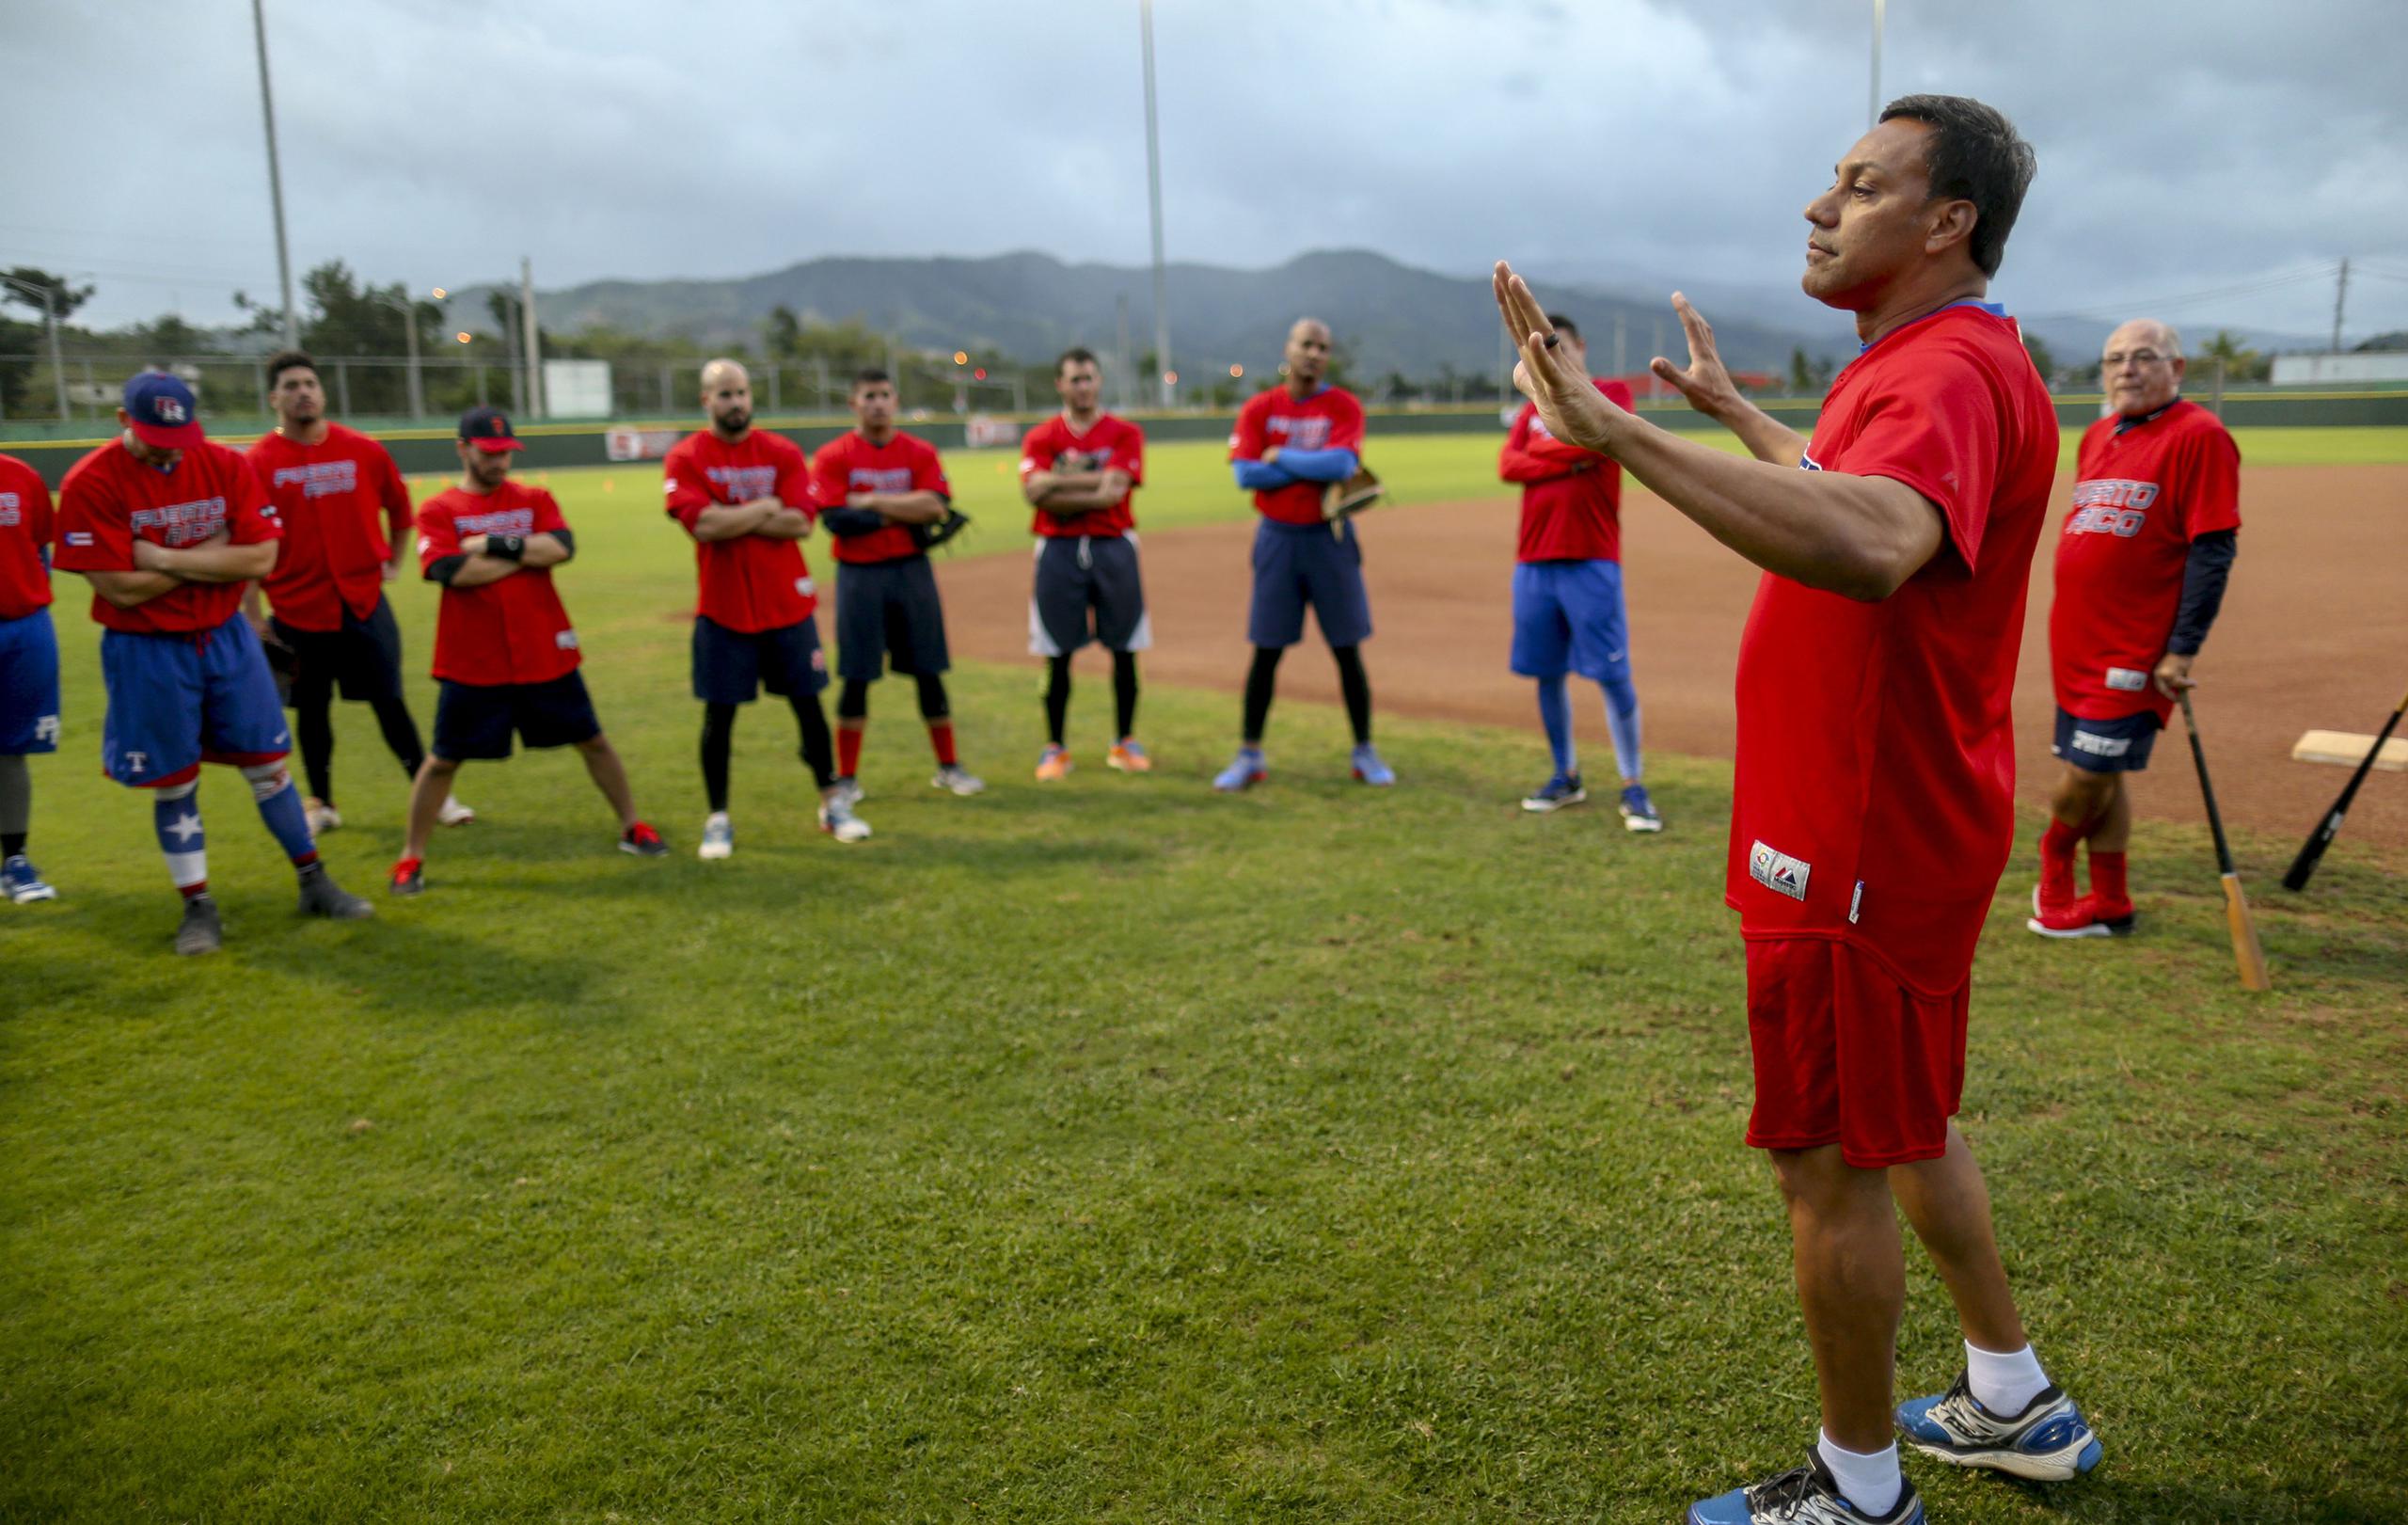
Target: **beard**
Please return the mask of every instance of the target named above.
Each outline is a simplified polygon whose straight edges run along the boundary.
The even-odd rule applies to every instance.
[[[748,409],[738,409],[721,415],[717,421],[716,427],[721,434],[732,435],[741,434],[751,426],[752,415]]]

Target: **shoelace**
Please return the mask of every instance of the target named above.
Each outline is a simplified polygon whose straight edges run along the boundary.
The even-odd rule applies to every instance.
[[[1751,1513],[1761,1510],[1780,1511],[1773,1518],[1787,1518],[1816,1496],[1814,1473],[1810,1467],[1800,1467],[1770,1479],[1747,1492],[1747,1501]]]

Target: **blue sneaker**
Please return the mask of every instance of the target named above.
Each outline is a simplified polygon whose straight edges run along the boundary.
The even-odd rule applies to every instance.
[[[1663,822],[1655,808],[1644,785],[1631,784],[1623,787],[1620,798],[1620,813],[1626,830],[1635,833],[1656,833],[1663,831]]]
[[[41,879],[38,871],[25,855],[21,853],[8,857],[0,866],[0,894],[14,903],[23,904],[56,898],[56,890]]]
[[[1395,773],[1383,762],[1370,743],[1365,742],[1356,745],[1353,750],[1351,761],[1354,777],[1364,784],[1374,786],[1392,786],[1396,781]]]
[[[1239,792],[1267,779],[1267,765],[1264,754],[1259,747],[1242,746],[1229,765],[1212,779],[1212,788],[1222,792]]]
[[[1557,773],[1542,788],[1522,801],[1522,810],[1533,813],[1548,813],[1583,802],[1588,797],[1580,775]]]
[[[1995,1415],[1972,1395],[1966,1375],[1961,1372],[1944,1395],[1909,1400],[1895,1410],[1896,1425],[1907,1444],[1928,1456],[1956,1466],[1994,1469],[2032,1481],[2066,1481],[2092,1470],[2101,1458],[2102,1447],[2072,1400],[2052,1384],[2011,1418]]]
[[[1889,1513],[1877,1516],[1861,1511],[1841,1495],[1834,1481],[1814,1448],[1808,1448],[1808,1464],[1763,1482],[1692,1504],[1686,1517],[1687,1525],[1925,1525],[1926,1517],[1911,1483],[1903,1479],[1899,1498]]]

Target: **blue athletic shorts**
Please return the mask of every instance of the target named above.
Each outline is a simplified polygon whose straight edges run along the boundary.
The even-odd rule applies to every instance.
[[[281,759],[292,747],[277,689],[258,640],[246,620],[238,612],[214,630],[187,635],[105,631],[102,643],[102,666],[107,696],[103,761],[109,777],[128,786],[153,787],[180,784],[193,777],[202,761],[246,766]]]
[[[696,616],[691,640],[691,682],[694,697],[707,704],[740,705],[752,702],[762,688],[778,696],[817,694],[830,681],[815,619],[807,618],[796,624],[750,633],[733,630],[706,617]]]
[[[2057,709],[2052,753],[2078,768],[2099,773],[2146,770],[2162,723],[2153,710],[2110,720],[2079,719],[2061,707]]]
[[[0,756],[55,752],[60,723],[60,709],[57,645],[49,611],[46,607],[16,619],[0,620]]]
[[[1149,649],[1151,640],[1140,573],[1138,551],[1134,537],[1112,536],[1040,537],[1035,549],[1035,573],[1030,612],[1030,652],[1047,658],[1072,653],[1092,640],[1117,653]]]
[[[601,729],[579,672],[575,670],[547,682],[472,685],[441,679],[434,727],[433,755],[450,761],[507,759],[513,753],[513,732],[530,750],[582,743],[599,734]]]
[[[928,558],[924,554],[878,563],[838,563],[836,634],[839,675],[849,682],[876,682],[890,662],[895,673],[910,675],[940,675],[949,669],[949,655],[939,592]]]
[[[1515,566],[1512,586],[1513,625],[1511,665],[1513,674],[1537,678],[1558,678],[1570,670],[1594,681],[1628,680],[1630,667],[1621,565],[1611,560],[1523,562]]]
[[[1328,525],[1295,525],[1265,518],[1259,520],[1252,555],[1253,583],[1247,639],[1256,647],[1284,648],[1301,641],[1308,604],[1325,642],[1334,648],[1358,644],[1373,633],[1362,570],[1362,553],[1352,519],[1343,521],[1335,534]]]

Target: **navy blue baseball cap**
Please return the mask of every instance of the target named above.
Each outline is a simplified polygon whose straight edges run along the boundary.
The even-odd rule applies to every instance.
[[[160,449],[180,450],[200,442],[203,436],[195,394],[182,379],[164,372],[145,371],[129,379],[122,389],[122,405],[136,437],[146,444]]]
[[[458,437],[487,453],[502,453],[523,449],[522,443],[516,439],[511,420],[500,409],[487,405],[478,405],[464,412],[459,421]]]

